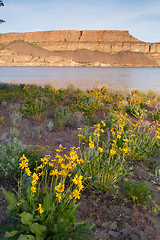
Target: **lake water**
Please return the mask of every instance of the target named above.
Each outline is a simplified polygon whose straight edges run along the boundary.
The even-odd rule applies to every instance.
[[[104,86],[115,89],[120,89],[129,90],[138,89],[147,91],[151,89],[160,92],[160,68],[104,68],[100,67],[96,68],[86,67],[0,67],[0,83],[28,84],[35,84],[43,86],[48,84],[52,86],[65,87],[73,85],[82,89],[89,89],[101,86]]]

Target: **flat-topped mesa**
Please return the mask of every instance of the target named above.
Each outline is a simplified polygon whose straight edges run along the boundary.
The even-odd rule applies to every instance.
[[[98,31],[94,30],[90,31],[87,30],[83,31],[82,30],[82,35],[80,39],[80,41],[89,41],[100,42],[98,41],[107,42],[140,42],[140,41],[131,35],[130,36],[129,31],[125,31],[109,30],[103,30],[105,31],[100,30]]]
[[[86,30],[82,31],[72,30],[58,30],[56,31],[41,31],[35,32],[15,33],[8,33],[0,34],[0,43],[8,43],[14,41],[24,41],[32,43],[35,42],[142,42],[129,34],[129,31],[108,30]]]

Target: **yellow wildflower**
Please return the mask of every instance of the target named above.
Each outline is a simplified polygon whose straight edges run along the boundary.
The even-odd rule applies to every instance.
[[[101,154],[103,152],[103,148],[99,147],[98,146],[98,150]]]
[[[19,163],[19,167],[23,169],[27,167],[28,167],[28,162],[22,161],[24,162]]]
[[[53,170],[52,170],[50,174],[52,177],[52,175],[56,175],[57,176],[58,175],[58,171],[57,168]]]
[[[105,126],[106,126],[105,122],[103,121],[101,121],[102,125]]]
[[[40,176],[44,175],[44,174],[43,170],[42,172],[37,175]]]
[[[127,139],[123,139],[124,142],[129,142],[129,140]]]
[[[67,169],[66,165],[62,163],[61,166],[62,169],[66,170]]]
[[[39,208],[38,209],[41,215],[43,212],[44,212],[42,208],[42,204],[39,204]]]
[[[77,198],[80,199],[80,191],[79,193],[78,189],[75,189],[73,192],[73,196],[76,200]]]
[[[67,174],[68,173],[64,170],[61,170],[61,172],[60,170],[58,174],[65,177]]]
[[[58,154],[56,154],[56,158],[58,158],[58,163],[60,163],[60,164],[64,161],[63,157]]]
[[[126,153],[130,150],[126,148],[123,148],[123,152]]]
[[[59,148],[60,149],[66,149],[66,147],[63,147],[60,143]]]
[[[119,139],[121,139],[121,135],[118,134],[117,137]]]
[[[81,184],[83,183],[79,184],[78,183],[79,191],[80,191],[85,187]]]
[[[96,124],[93,126],[97,128],[100,129],[101,125],[100,127],[100,123]]]
[[[24,161],[28,161],[24,154],[23,155],[19,160],[19,161],[24,162]]]
[[[37,180],[32,180],[32,183],[31,181],[32,186],[37,184]]]
[[[85,139],[84,135],[80,134],[78,134],[78,137]]]
[[[100,135],[97,129],[94,131],[94,136],[99,137]]]
[[[26,173],[29,177],[31,174],[31,172],[29,168],[25,168]]]
[[[89,143],[89,148],[93,149],[94,147],[94,143],[92,142]]]
[[[71,193],[69,196],[70,201],[72,198],[73,200],[73,197]]]
[[[33,193],[36,192],[36,187],[35,186],[31,186],[31,190]]]
[[[60,193],[56,193],[56,198],[57,196],[59,203],[62,199],[61,194]]]
[[[94,143],[91,139],[91,135],[89,138],[89,148],[92,148],[90,149],[94,148]]]
[[[76,175],[73,180],[72,180],[74,184],[81,184],[82,182],[82,180],[83,176],[78,176],[76,173]]]
[[[41,169],[45,166],[41,164],[41,165],[38,166],[35,170]]]
[[[62,152],[62,150],[60,149],[55,149],[56,152]]]
[[[63,186],[60,182],[59,185],[56,186],[55,189],[57,192],[63,192],[65,187],[64,188],[64,184]]]
[[[52,167],[54,167],[54,164],[50,162],[49,161],[49,166]]]
[[[156,139],[160,139],[160,135],[158,135],[157,134]]]
[[[78,164],[83,163],[84,163],[84,160],[82,159],[77,158],[77,162]]]
[[[33,180],[31,181],[36,181],[37,182],[39,178],[37,174],[34,172],[32,176],[32,178]]]
[[[48,160],[49,161],[47,157],[46,156],[43,158],[41,158],[41,162],[42,161],[44,165],[48,164]]]
[[[116,153],[117,152],[113,149],[111,149],[110,152],[110,154],[115,155]]]

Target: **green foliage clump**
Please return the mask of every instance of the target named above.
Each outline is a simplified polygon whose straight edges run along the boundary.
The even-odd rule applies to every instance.
[[[84,161],[83,165],[81,167],[82,172],[90,179],[89,183],[91,187],[100,191],[106,192],[111,189],[118,190],[118,183],[127,175],[131,173],[132,167],[127,167],[126,162],[122,154],[120,155],[117,154],[116,150],[112,149],[112,145],[110,143],[102,142],[103,137],[100,136],[103,135],[106,139],[106,133],[103,129],[104,126],[105,128],[105,124],[102,120],[101,124],[94,125],[94,133],[89,133],[88,131],[89,129],[82,130],[79,135],[80,151],[81,156]]]
[[[114,112],[107,117],[105,121],[106,125],[107,126],[103,129],[108,132],[109,139],[103,137],[102,135],[102,140],[106,142],[109,140],[110,143],[114,148],[119,155],[123,154],[123,155],[126,160],[137,161],[144,161],[155,155],[157,150],[159,147],[159,143],[157,139],[158,137],[156,131],[157,125],[156,123],[153,127],[149,122],[145,122],[141,119],[138,121],[134,121],[136,122],[131,121],[125,116],[122,114],[118,114]]]
[[[76,121],[76,119],[75,119],[73,114],[70,109],[69,109],[66,107],[57,107],[54,109],[53,116],[54,114],[55,125],[59,127],[70,126],[68,127],[73,127],[75,125]]]
[[[135,204],[139,204],[143,206],[147,204],[152,195],[151,187],[148,185],[142,180],[138,182],[134,182],[132,179],[128,181],[124,181],[123,187],[125,191],[126,197]]]
[[[0,145],[0,167],[1,177],[12,177],[16,179],[20,171],[18,170],[19,168],[19,153],[24,150],[25,146],[21,143],[21,141],[16,138],[11,139],[7,139],[5,136],[1,138]]]
[[[144,110],[138,106],[134,105],[130,105],[126,107],[126,112],[130,114],[132,116],[136,118],[145,118],[147,115],[145,111],[146,110]]]
[[[36,119],[40,119],[40,118],[49,108],[49,107],[54,105],[55,104],[54,99],[54,94],[51,88],[44,88],[32,85],[26,85],[22,87],[23,92],[23,96],[24,100],[21,106],[21,110],[24,114],[32,116]]]
[[[156,109],[158,110],[154,110],[150,112],[149,112],[148,116],[154,119],[155,120],[159,121],[160,119],[160,108]]]

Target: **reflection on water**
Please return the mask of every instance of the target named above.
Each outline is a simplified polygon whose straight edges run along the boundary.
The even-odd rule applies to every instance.
[[[43,86],[46,85],[56,86],[56,84],[60,87],[66,87],[69,85],[73,85],[82,89],[89,89],[100,86],[104,86],[115,89],[121,89],[130,90],[135,89],[148,90],[152,89],[160,92],[160,68],[101,68],[79,67],[0,67],[0,82],[20,84],[35,84]]]

